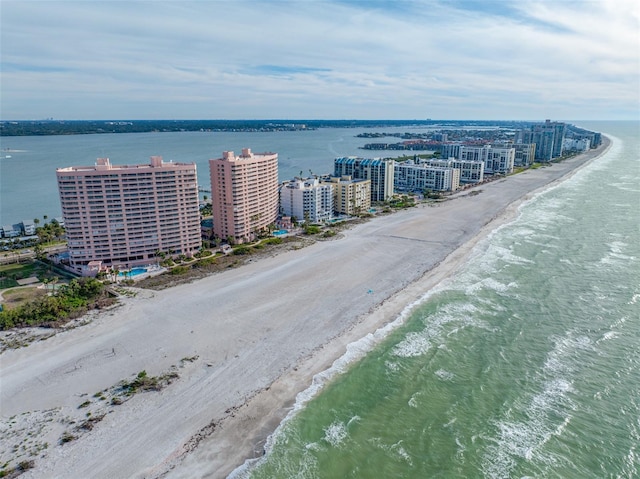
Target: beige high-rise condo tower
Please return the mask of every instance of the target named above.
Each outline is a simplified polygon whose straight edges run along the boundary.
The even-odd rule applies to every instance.
[[[265,229],[277,220],[279,206],[278,157],[276,153],[253,154],[249,148],[243,148],[241,156],[235,156],[233,151],[224,151],[222,158],[209,160],[211,181],[213,226],[214,235],[224,240],[230,240],[237,243],[242,243],[254,240],[259,232]]]
[[[200,220],[196,168],[195,163],[181,163],[163,162],[162,157],[154,156],[149,164],[116,166],[111,165],[108,158],[99,158],[94,166],[83,166],[60,168],[56,171],[61,204],[65,224],[71,267],[82,275],[95,275],[99,270],[111,267],[121,269],[150,264],[156,261],[158,252],[190,256],[201,248]]]

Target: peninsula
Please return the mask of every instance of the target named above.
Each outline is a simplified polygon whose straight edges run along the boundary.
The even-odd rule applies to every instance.
[[[453,194],[448,201],[431,206],[424,205],[372,220],[345,231],[342,237],[253,262],[191,283],[156,292],[134,288],[118,308],[93,316],[89,324],[2,354],[1,391],[3,441],[9,440],[9,434],[23,434],[25,444],[35,441],[48,444],[37,451],[33,466],[21,477],[114,477],[151,478],[226,477],[247,459],[262,455],[265,441],[295,404],[297,394],[322,381],[319,375],[347,352],[349,343],[369,337],[371,346],[381,337],[374,332],[400,318],[406,306],[417,302],[424,292],[450,277],[464,263],[480,239],[517,214],[518,206],[534,194],[573,173],[608,148],[610,140],[604,137],[600,148],[548,166],[530,170]],[[159,391],[139,392],[121,403],[106,400],[117,384],[140,385],[149,377],[166,379],[166,386]],[[86,425],[86,431],[70,433],[79,425]]]

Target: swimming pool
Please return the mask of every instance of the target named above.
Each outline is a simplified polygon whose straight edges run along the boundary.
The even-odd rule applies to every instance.
[[[124,276],[133,277],[147,272],[149,271],[145,268],[132,268],[131,270],[123,272],[121,272],[117,275],[120,277],[126,277]]]
[[[286,230],[278,230],[271,233],[275,236],[281,236],[286,234],[289,232]]]

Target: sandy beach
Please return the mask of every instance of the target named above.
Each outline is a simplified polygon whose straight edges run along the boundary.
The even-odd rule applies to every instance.
[[[373,333],[398,318],[406,307],[458,270],[480,239],[517,214],[518,206],[536,192],[564,178],[606,150],[611,144],[605,137],[600,148],[574,158],[471,188],[435,205],[425,204],[355,226],[336,239],[262,259],[191,283],[160,291],[138,290],[114,309],[92,316],[90,323],[0,355],[1,459],[34,460],[34,467],[20,476],[26,478],[225,478],[247,459],[262,456],[265,440],[294,406],[297,394],[312,386],[312,380],[345,354],[348,345]],[[140,392],[118,405],[108,401],[113,387],[144,370],[150,377],[175,372],[178,377],[161,391]],[[59,445],[59,439],[87,419],[102,418],[73,435],[78,437]]]

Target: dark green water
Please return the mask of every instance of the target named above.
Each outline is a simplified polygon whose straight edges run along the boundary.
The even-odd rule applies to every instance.
[[[478,247],[465,269],[429,296],[385,341],[327,384],[319,395],[300,407],[273,436],[268,454],[253,467],[236,471],[232,476],[258,478],[627,478],[640,477],[640,147],[637,123],[589,124],[583,126],[605,132],[615,139],[610,151],[555,188],[542,193],[522,207],[518,219],[496,231]]]

